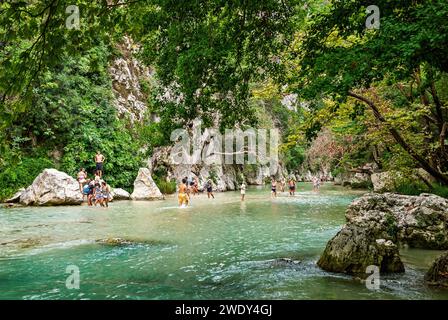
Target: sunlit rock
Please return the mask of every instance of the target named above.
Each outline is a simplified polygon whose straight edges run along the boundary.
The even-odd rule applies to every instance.
[[[63,172],[61,172],[55,169],[45,169],[42,173],[38,175],[34,181],[20,196],[20,203],[26,205],[46,206],[53,205],[78,205],[83,202],[83,198],[79,188],[78,182],[72,177]]]

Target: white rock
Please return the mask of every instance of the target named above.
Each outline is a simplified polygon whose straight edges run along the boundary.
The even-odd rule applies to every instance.
[[[39,206],[52,205],[74,205],[81,204],[83,200],[83,197],[79,189],[79,184],[74,178],[63,172],[61,172],[55,169],[45,169],[24,192],[20,195],[20,203],[27,205],[35,205]]]
[[[134,182],[134,190],[131,196],[131,200],[160,200],[164,199],[164,197],[157,186],[153,180],[151,176],[150,170],[147,168],[140,168],[136,179]]]
[[[114,200],[129,200],[131,196],[130,193],[123,189],[119,188],[113,188],[111,192],[111,195]]]
[[[5,199],[5,203],[16,203],[20,201],[20,197],[25,190],[25,188],[22,188],[20,189],[10,198],[6,200]]]

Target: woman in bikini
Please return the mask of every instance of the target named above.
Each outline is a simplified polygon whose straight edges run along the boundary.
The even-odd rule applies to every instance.
[[[87,176],[87,174],[84,168],[81,168],[77,175],[77,179],[79,184],[80,191],[82,194],[83,190],[83,187],[86,182]]]

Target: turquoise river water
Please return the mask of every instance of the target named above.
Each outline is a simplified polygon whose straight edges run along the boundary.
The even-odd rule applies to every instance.
[[[406,267],[406,274],[382,276],[380,289],[375,291],[368,290],[363,282],[349,276],[324,272],[317,267],[316,263],[326,244],[338,231],[344,223],[345,209],[351,201],[362,193],[324,184],[320,193],[313,193],[309,184],[300,184],[295,198],[281,193],[277,199],[270,199],[268,188],[249,188],[245,202],[241,202],[238,192],[218,193],[213,201],[204,195],[194,197],[190,208],[178,209],[174,195],[165,201],[147,202],[124,201],[112,203],[108,209],[83,206],[39,208],[35,207],[0,209],[0,299],[448,299],[448,292],[425,287],[423,280],[424,272],[440,252],[423,250],[403,249],[401,254]],[[77,266],[80,276],[79,289],[67,289],[66,284],[68,266]],[[100,243],[98,239],[121,238],[130,242],[117,246]],[[275,263],[280,258],[292,258],[296,263]]]

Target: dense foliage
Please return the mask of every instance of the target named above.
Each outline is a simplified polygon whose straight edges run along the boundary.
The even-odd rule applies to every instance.
[[[448,4],[446,0],[376,0],[381,16],[379,29],[366,28],[368,0],[303,1],[298,0],[222,1],[206,0],[190,1],[156,0],[126,1],[76,1],[80,11],[80,25],[76,28],[65,28],[69,0],[3,1],[0,6],[0,187],[2,198],[28,183],[42,167],[53,165],[74,175],[81,166],[93,171],[93,155],[99,148],[107,158],[105,169],[107,179],[114,185],[129,188],[140,163],[155,147],[170,143],[169,134],[175,128],[188,124],[200,116],[206,125],[217,124],[221,129],[239,126],[279,127],[282,132],[281,161],[291,171],[330,171],[334,174],[351,171],[372,162],[380,170],[408,171],[423,167],[438,182],[433,186],[419,180],[413,190],[448,185],[448,32],[447,28]],[[155,84],[141,83],[148,97],[147,120],[132,124],[118,117],[112,102],[111,81],[106,68],[116,53],[113,48],[126,33],[143,47],[137,54],[142,62],[155,68]],[[162,175],[156,179],[159,184],[165,183]],[[160,121],[150,120],[155,113]],[[166,184],[167,193],[173,187]],[[289,104],[283,100],[292,97]]]

